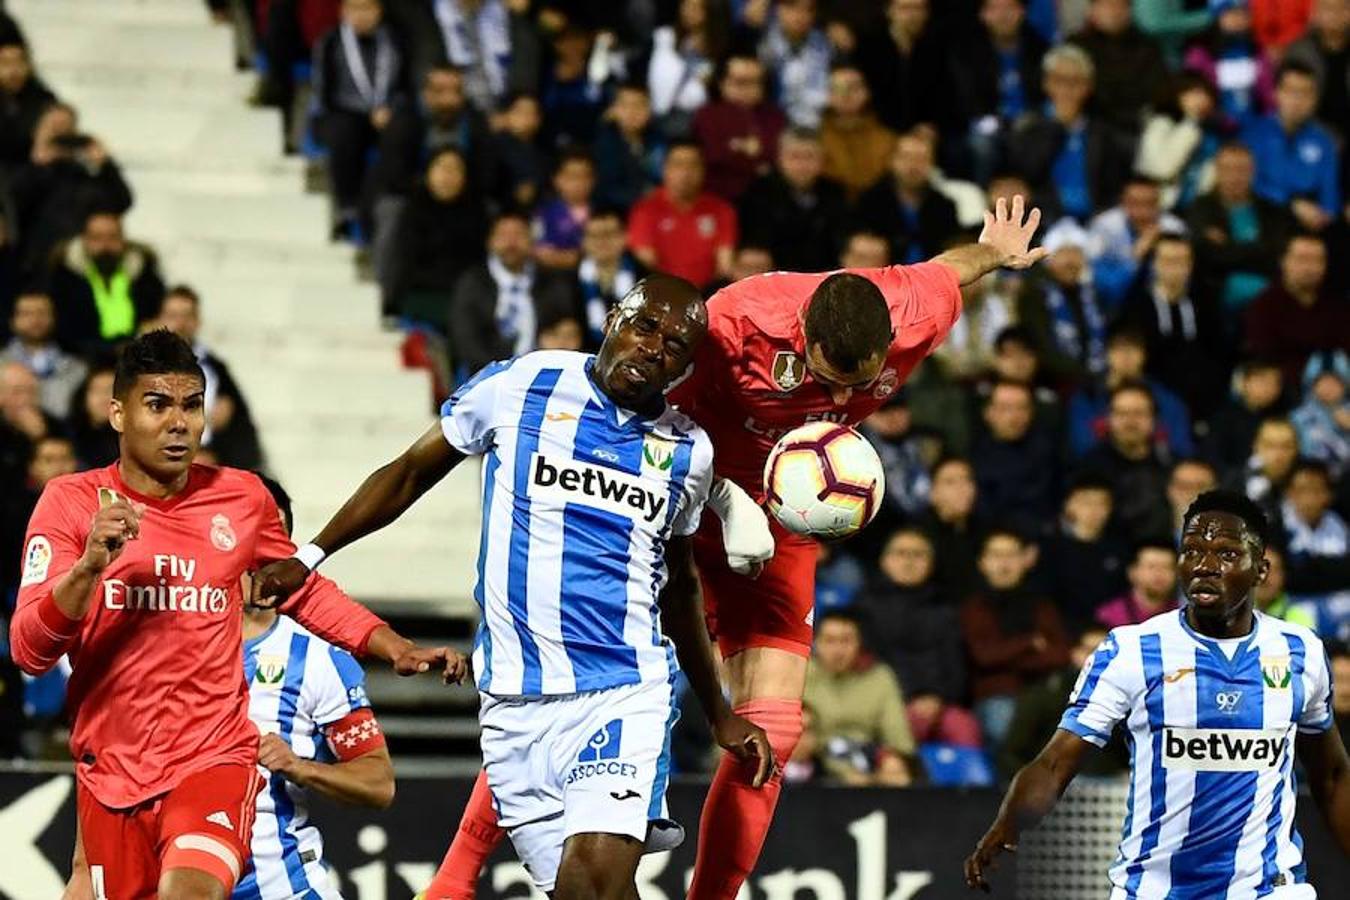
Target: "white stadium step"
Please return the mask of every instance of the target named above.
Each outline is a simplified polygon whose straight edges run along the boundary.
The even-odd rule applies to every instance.
[[[435,422],[428,374],[401,368],[400,336],[379,330],[379,289],[357,282],[352,248],[327,242],[329,211],[327,198],[306,194],[304,162],[282,157],[280,115],[246,105],[255,76],[234,71],[231,29],[213,24],[199,0],[7,0],[33,44],[38,71],[57,93],[78,107],[82,130],[97,136],[123,167],[136,199],[126,224],[129,236],[155,246],[167,282],[189,282],[203,297],[204,339],[230,364],[254,415],[271,468],[295,498],[298,538],[309,538],[370,471],[387,461]],[[357,598],[420,605],[437,614],[472,617],[478,530],[479,467],[468,463],[420,501],[403,520],[337,555],[324,569]]]

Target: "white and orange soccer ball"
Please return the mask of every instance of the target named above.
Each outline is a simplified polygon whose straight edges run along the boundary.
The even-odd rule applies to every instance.
[[[796,534],[827,540],[836,540],[854,534],[871,521],[880,506],[884,491],[884,470],[876,451],[866,439],[851,427],[829,422],[812,422],[794,429],[781,438],[770,453],[764,469],[764,487],[768,509],[783,527]]]

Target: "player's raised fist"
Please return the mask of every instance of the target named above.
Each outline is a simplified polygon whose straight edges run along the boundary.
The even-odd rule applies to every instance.
[[[393,663],[395,671],[401,676],[410,676],[440,670],[445,684],[459,684],[468,676],[470,669],[469,659],[463,654],[449,647],[444,646],[431,648],[413,646],[398,656]]]
[[[135,539],[139,533],[139,513],[124,500],[118,499],[98,509],[93,518],[81,563],[92,572],[101,572],[120,556],[127,541]]]
[[[273,608],[282,603],[292,594],[303,586],[311,571],[298,559],[292,557],[267,564],[253,576],[250,605],[260,608]]]
[[[984,226],[978,242],[996,250],[1001,254],[1000,265],[1014,269],[1027,269],[1045,256],[1047,252],[1044,248],[1030,249],[1031,241],[1040,224],[1041,214],[1037,207],[1026,214],[1022,195],[1015,195],[1010,208],[1005,198],[1000,197],[996,203],[995,210],[984,212]]]

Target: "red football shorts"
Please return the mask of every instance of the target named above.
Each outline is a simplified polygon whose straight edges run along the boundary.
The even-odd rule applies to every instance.
[[[706,509],[701,525],[693,540],[694,555],[699,571],[709,629],[724,659],[750,647],[773,647],[809,658],[812,644],[815,580],[818,546],[815,541],[789,533],[770,517],[770,526],[776,542],[775,554],[756,579],[734,573],[728,566],[722,539],[721,520]]]
[[[221,882],[228,897],[248,860],[256,797],[264,783],[255,766],[220,765],[188,777],[170,792],[128,809],[108,809],[81,787],[76,794],[81,835],[96,900],[152,900],[156,897],[161,873],[173,868],[189,868],[205,872]]]

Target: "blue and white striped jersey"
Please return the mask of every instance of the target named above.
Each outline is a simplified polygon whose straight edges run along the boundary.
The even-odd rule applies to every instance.
[[[1114,629],[1086,664],[1059,726],[1101,747],[1119,722],[1126,723],[1131,751],[1131,788],[1119,855],[1109,874],[1119,896],[1144,900],[1254,897],[1309,898],[1317,896],[1306,882],[1301,839],[1292,821],[1295,809],[1295,738],[1298,733],[1320,733],[1332,727],[1330,670],[1322,644],[1311,630],[1257,613],[1254,631],[1245,638],[1218,642],[1193,632],[1180,611],[1157,616],[1141,624]]]
[[[559,695],[667,679],[676,671],[673,649],[661,633],[657,601],[667,577],[664,555],[666,539],[695,532],[712,478],[712,447],[704,431],[670,407],[654,419],[618,407],[590,380],[593,356],[567,351],[542,351],[485,367],[443,405],[441,425],[447,441],[463,453],[484,455],[481,533],[475,593],[482,616],[472,657],[480,691],[501,696]]]
[[[250,693],[250,717],[261,733],[276,733],[286,740],[298,758],[334,763],[324,730],[357,710],[369,707],[362,668],[349,653],[325,642],[288,617],[280,616],[267,632],[244,643],[244,670]],[[293,897],[341,899],[322,862],[322,835],[308,819],[305,790],[260,767],[260,771],[268,781],[267,789],[258,793],[249,867],[231,895],[237,900],[288,900]]]

